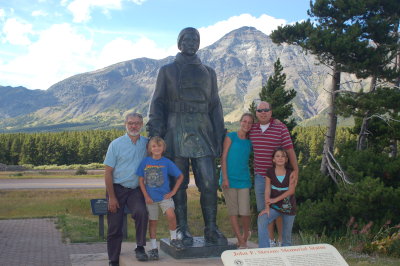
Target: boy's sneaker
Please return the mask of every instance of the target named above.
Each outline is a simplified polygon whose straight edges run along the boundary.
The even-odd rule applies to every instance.
[[[156,248],[157,249],[152,249],[148,251],[148,256],[149,260],[159,260],[159,258],[158,249]]]
[[[135,251],[136,257],[138,261],[148,261],[148,256],[145,251],[143,247],[139,248],[139,247],[135,249]]]
[[[171,246],[175,247],[177,250],[181,250],[184,249],[184,246],[181,240],[176,239],[172,239],[170,242]]]
[[[277,245],[275,241],[276,240],[271,240],[270,238],[270,247],[276,247]]]

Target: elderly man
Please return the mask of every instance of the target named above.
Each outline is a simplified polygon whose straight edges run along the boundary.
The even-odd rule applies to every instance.
[[[147,127],[150,136],[159,136],[165,139],[167,145],[166,156],[176,164],[184,174],[184,180],[174,198],[178,229],[178,234],[184,245],[189,246],[193,244],[193,238],[190,233],[187,222],[187,196],[186,191],[189,181],[189,165],[191,164],[197,186],[201,194],[200,201],[205,225],[204,236],[207,244],[216,245],[227,245],[227,240],[218,229],[216,223],[218,182],[215,173],[215,157],[221,155],[223,137],[225,133],[222,108],[218,94],[216,75],[213,69],[202,64],[196,53],[199,49],[200,39],[199,32],[193,28],[184,28],[178,36],[178,47],[181,52],[177,54],[174,62],[164,66],[160,69],[149,113],[149,120]],[[171,180],[172,186],[176,180]]]
[[[105,165],[105,181],[107,193],[108,205],[108,212],[107,219],[108,225],[107,246],[110,265],[114,266],[119,264],[119,259],[123,235],[122,231],[124,210],[125,206],[131,211],[132,217],[135,221],[137,246],[135,250],[136,258],[140,261],[147,261],[148,257],[144,248],[146,244],[146,234],[148,219],[148,215],[144,198],[139,186],[139,179],[136,173],[137,168],[146,155],[146,150],[147,138],[140,136],[140,132],[143,125],[143,116],[137,113],[131,113],[126,116],[125,120],[126,134],[112,141],[109,146],[104,163]]]
[[[279,147],[282,147],[288,151],[289,160],[293,170],[291,177],[298,178],[298,169],[297,158],[293,148],[293,144],[288,129],[282,122],[274,120],[272,117],[272,109],[269,103],[263,101],[258,104],[256,111],[256,115],[258,123],[253,123],[249,136],[253,146],[254,154],[254,159],[255,189],[257,209],[260,213],[265,207],[265,200],[264,196],[265,186],[265,180],[264,176],[266,175],[267,169],[272,168],[272,154],[275,149]]]

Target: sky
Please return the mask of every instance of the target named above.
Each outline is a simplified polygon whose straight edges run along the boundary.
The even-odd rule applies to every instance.
[[[161,59],[177,53],[177,37],[181,29],[191,26],[198,29],[201,37],[200,49],[210,45],[231,31],[244,26],[252,26],[268,35],[279,26],[303,20],[308,18],[309,0],[138,0],[0,0],[0,86],[23,86],[29,89],[47,89],[52,85],[64,79],[74,75],[103,68],[116,63],[142,57]]]

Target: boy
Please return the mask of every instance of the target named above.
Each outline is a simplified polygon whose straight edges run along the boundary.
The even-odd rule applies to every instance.
[[[162,156],[162,155],[166,148],[166,145],[163,139],[159,137],[152,137],[148,144],[148,153],[150,156],[145,158],[138,168],[137,173],[139,177],[139,184],[145,198],[146,204],[149,214],[149,231],[152,248],[148,253],[151,260],[159,260],[156,238],[156,234],[158,215],[158,205],[162,210],[162,211],[166,216],[168,221],[171,239],[170,244],[177,249],[182,249],[183,247],[181,241],[177,239],[176,226],[176,218],[174,210],[174,203],[172,198],[176,193],[183,180],[183,174],[173,162]],[[177,178],[175,185],[172,190],[170,189],[169,176]]]

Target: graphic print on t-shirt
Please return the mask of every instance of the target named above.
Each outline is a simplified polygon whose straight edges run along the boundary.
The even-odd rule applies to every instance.
[[[290,197],[285,197],[287,198],[284,198],[282,205],[282,209],[281,209],[283,212],[290,213],[292,209],[292,206],[290,202]]]
[[[292,210],[292,205],[290,201],[290,196],[289,196],[285,198],[284,198],[282,202],[281,206],[280,208],[277,204],[273,204],[270,206],[275,209],[285,213],[290,213]]]
[[[144,168],[145,176],[145,180],[146,184],[150,187],[161,187],[164,182],[164,180],[162,170],[161,168],[165,167],[161,165],[146,165],[145,170]]]

